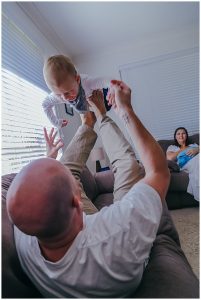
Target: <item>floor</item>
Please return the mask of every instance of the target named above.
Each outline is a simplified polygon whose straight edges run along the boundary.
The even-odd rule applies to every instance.
[[[171,210],[170,212],[180,237],[181,247],[183,250],[194,272],[199,279],[199,210],[198,206],[193,208],[187,208],[175,210]]]

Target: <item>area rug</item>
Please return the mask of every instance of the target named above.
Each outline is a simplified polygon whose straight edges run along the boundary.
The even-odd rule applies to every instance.
[[[196,276],[199,278],[199,210],[198,206],[193,208],[186,208],[175,210],[171,210],[170,213],[179,234],[181,245],[181,247],[185,254]]]

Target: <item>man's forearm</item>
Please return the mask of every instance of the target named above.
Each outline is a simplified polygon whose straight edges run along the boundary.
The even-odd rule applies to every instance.
[[[132,140],[135,145],[135,147],[140,156],[142,162],[145,168],[146,174],[150,173],[151,172],[162,172],[162,171],[167,169],[167,165],[165,156],[162,150],[159,145],[152,136],[146,129],[136,115],[132,109],[127,109],[121,116],[125,124],[128,129],[130,136]]]

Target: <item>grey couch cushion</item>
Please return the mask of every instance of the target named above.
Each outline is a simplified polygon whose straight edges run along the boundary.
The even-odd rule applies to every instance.
[[[189,137],[189,142],[191,143],[195,143],[199,145],[200,144],[199,141],[199,134],[195,134],[190,136]]]
[[[113,193],[114,183],[114,175],[112,171],[110,170],[106,170],[108,171],[99,172],[94,175],[95,180],[97,185],[98,191],[98,193],[102,194],[103,193],[109,193],[109,192]]]
[[[100,210],[104,207],[106,206],[110,206],[113,202],[113,193],[102,193],[104,194],[100,194],[95,198],[94,203],[95,207],[96,206],[98,210]]]
[[[9,187],[16,175],[16,173],[10,173],[12,174],[3,175],[2,178],[2,200],[5,201],[6,201],[6,197],[7,191]]]
[[[170,140],[158,140],[159,145],[160,145],[166,155],[167,148],[169,147],[169,146],[174,144],[174,140],[172,139]]]

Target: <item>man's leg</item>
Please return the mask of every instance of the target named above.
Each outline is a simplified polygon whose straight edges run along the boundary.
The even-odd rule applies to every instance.
[[[90,103],[96,115],[104,148],[109,158],[111,164],[115,179],[114,184],[114,201],[121,200],[124,195],[130,190],[130,188],[142,178],[144,177],[144,170],[139,164],[136,159],[135,154],[131,146],[128,142],[119,128],[112,119],[106,116],[106,111],[102,97],[99,93],[91,99]]]
[[[82,185],[80,181],[80,175],[84,168],[87,160],[92,149],[97,139],[97,135],[93,129],[96,119],[92,112],[89,112],[81,116],[82,124],[78,129],[74,137],[66,149],[63,155],[60,160],[62,164],[63,164],[69,168],[74,176],[78,182],[81,190],[81,195],[83,206],[83,211],[87,214],[92,214],[98,211],[96,207],[93,204],[88,198],[85,193]]]

